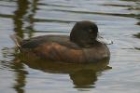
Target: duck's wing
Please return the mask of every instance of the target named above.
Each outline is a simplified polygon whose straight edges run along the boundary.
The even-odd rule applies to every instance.
[[[29,39],[27,39],[23,40],[20,44],[22,48],[33,48],[31,49],[38,47],[43,44],[45,44],[47,47],[47,43],[49,46],[49,44],[54,42],[59,44],[63,46],[65,46],[71,48],[75,48],[73,49],[77,48],[75,49],[80,48],[77,44],[74,43],[69,40],[69,36],[57,35],[46,35],[44,36],[40,36]]]

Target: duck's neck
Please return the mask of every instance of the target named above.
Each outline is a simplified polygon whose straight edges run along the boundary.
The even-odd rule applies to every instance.
[[[99,45],[101,43],[97,41],[92,41],[94,42],[88,42],[90,43],[87,42],[83,43],[85,42],[80,43],[76,43],[82,48],[91,48]]]

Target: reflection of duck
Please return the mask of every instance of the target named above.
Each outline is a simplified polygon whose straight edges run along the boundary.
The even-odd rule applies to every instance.
[[[75,63],[55,62],[55,65],[54,62],[45,61],[44,63],[44,60],[37,59],[33,57],[27,58],[29,57],[27,54],[27,56],[22,53],[18,55],[17,60],[20,60],[20,62],[23,62],[31,68],[40,70],[44,72],[53,73],[69,74],[70,78],[73,82],[73,83],[75,86],[76,87],[89,87],[94,86],[94,84],[97,80],[97,72],[100,72],[107,69],[109,67],[107,66],[109,63],[109,59],[105,59],[101,61],[93,63],[80,63],[82,64]]]
[[[83,62],[91,62],[99,60],[106,58],[109,58],[110,54],[109,50],[105,44],[98,39],[97,38],[98,34],[98,30],[97,25],[91,22],[87,21],[80,21],[82,22],[77,22],[75,26],[73,28],[71,32],[70,37],[68,36],[57,36],[51,35],[35,37],[30,39],[24,40],[19,39],[16,35],[16,37],[12,37],[19,47],[21,51],[26,53],[28,54],[35,55],[40,58],[43,59],[51,61],[70,62],[80,63]]]
[[[97,73],[93,70],[89,69],[85,70],[87,69],[83,70],[81,70],[71,73],[70,72],[70,77],[73,82],[75,86],[75,87],[80,88],[85,87],[83,88],[87,87],[91,87],[95,84],[93,83],[97,81]]]

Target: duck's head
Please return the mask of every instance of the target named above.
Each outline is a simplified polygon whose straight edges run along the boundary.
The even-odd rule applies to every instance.
[[[98,32],[98,28],[96,24],[92,22],[88,21],[79,21],[81,22],[77,22],[74,26],[70,34],[70,40],[75,43],[82,47],[92,47],[95,43],[99,42],[103,43],[103,38],[102,40],[100,39],[99,38]],[[112,41],[108,41],[111,43],[112,43]]]

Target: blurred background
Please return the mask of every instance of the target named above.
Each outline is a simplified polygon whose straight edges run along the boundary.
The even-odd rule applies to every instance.
[[[0,91],[3,93],[67,93],[102,93],[102,91],[106,91],[108,93],[124,93],[140,93],[140,88],[139,90],[140,82],[140,73],[139,75],[140,67],[140,0],[0,0]],[[104,37],[113,40],[114,44],[108,46],[111,53],[111,57],[109,61],[108,60],[109,64],[106,69],[100,69],[99,70],[100,66],[104,66],[104,64],[86,65],[86,67],[82,65],[62,64],[55,64],[50,63],[46,64],[41,62],[35,64],[29,60],[27,62],[18,62],[22,60],[18,58],[17,59],[15,54],[18,52],[15,48],[15,45],[11,39],[9,35],[16,34],[22,38],[30,38],[36,36],[50,34],[56,34],[69,35],[70,32],[75,22],[83,20],[89,20],[94,22],[98,25],[100,34]],[[88,69],[87,68],[92,68],[92,70]]]

